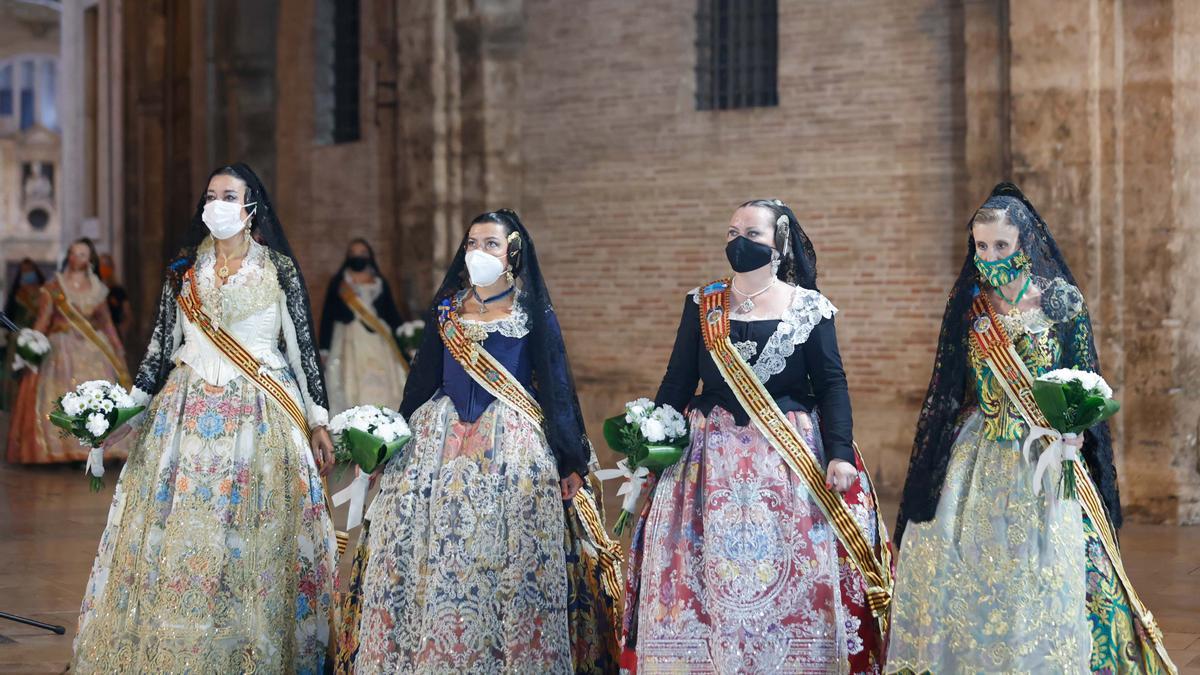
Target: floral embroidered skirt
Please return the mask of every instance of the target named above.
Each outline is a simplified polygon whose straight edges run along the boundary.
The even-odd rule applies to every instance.
[[[888,661],[888,672],[1158,672],[1153,650],[1143,650],[1126,595],[1091,523],[1083,516],[1078,501],[1061,501],[1055,510],[1047,508],[1047,491],[1059,489],[1046,477],[1041,495],[1034,492],[1034,465],[1022,456],[1023,441],[995,441],[982,435],[983,417],[977,412],[967,419],[955,442],[935,518],[929,522],[908,524],[899,554]]]
[[[369,534],[365,533],[358,553],[366,568],[354,581],[361,598],[356,602],[360,616],[353,668],[360,673],[573,673],[571,634],[568,617],[568,566],[564,548],[567,532],[556,464],[539,430],[502,402],[494,402],[475,423],[461,422],[449,397],[439,397],[423,405],[412,415],[413,442],[385,468],[378,494],[368,510]]]
[[[82,673],[144,672],[167,673],[322,673],[326,659],[335,552],[334,532],[325,504],[322,485],[305,438],[278,406],[242,377],[222,387],[209,386],[186,365],[176,368],[149,408],[135,447],[121,474],[83,602],[71,671]],[[273,373],[298,398],[295,380],[286,370]]]
[[[866,604],[865,583],[805,485],[754,426],[738,427],[730,413],[717,407],[706,417],[697,411],[691,412],[692,444],[681,461],[664,472],[634,535],[627,591],[625,661],[632,667],[631,651],[636,651],[637,673],[879,673],[882,649],[875,620]],[[844,495],[855,517],[871,540],[878,541],[876,506],[859,457],[859,481]],[[823,465],[821,441],[804,413],[791,413],[788,419],[800,429]]]

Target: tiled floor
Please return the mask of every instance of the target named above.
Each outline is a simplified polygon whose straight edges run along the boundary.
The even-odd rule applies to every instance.
[[[0,609],[68,627],[65,637],[0,620],[0,673],[63,673],[67,666],[78,608],[110,500],[115,475],[110,476],[108,489],[102,494],[89,494],[84,476],[78,467],[13,467],[0,463]],[[1200,527],[1129,525],[1121,534],[1128,569],[1141,595],[1157,617],[1172,656],[1182,672],[1200,675]]]

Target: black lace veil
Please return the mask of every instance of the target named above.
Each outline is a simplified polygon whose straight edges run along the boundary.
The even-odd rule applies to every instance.
[[[471,223],[492,222],[504,225],[508,232],[518,234],[509,244],[508,256],[519,292],[517,299],[530,321],[529,350],[532,360],[537,399],[546,416],[544,429],[549,446],[558,460],[560,473],[564,477],[571,472],[587,475],[591,449],[566,352],[564,342],[547,285],[541,271],[534,242],[516,213],[508,208],[479,215]],[[456,296],[468,287],[465,262],[466,239],[465,235],[425,317],[426,328],[421,347],[415,359],[406,385],[401,412],[407,418],[441,387],[443,349],[437,327],[437,307],[443,299]]]
[[[199,246],[210,233],[202,218],[208,184],[216,175],[228,175],[241,179],[246,185],[245,204],[251,204],[250,233],[256,241],[270,249],[270,257],[278,272],[280,286],[286,296],[288,309],[294,323],[309,395],[316,405],[327,408],[328,403],[315,343],[310,300],[303,276],[266,189],[254,171],[242,162],[213,169],[206,181],[184,239],[184,248],[169,262],[150,346],[135,378],[135,386],[151,395],[158,391],[172,367],[166,343],[173,331],[175,320],[175,299],[181,291],[184,274],[194,265]]]
[[[908,521],[927,522],[934,517],[953,445],[964,417],[964,407],[973,402],[974,391],[968,356],[968,346],[971,305],[982,282],[974,264],[975,240],[969,233],[965,260],[947,301],[931,381],[921,410],[894,538],[899,542]],[[1042,308],[1052,322],[1063,349],[1058,366],[1101,373],[1092,328],[1085,302],[1052,234],[1030,201],[1014,184],[1005,182],[996,186],[980,210],[1002,211],[1005,218],[1019,229],[1019,247],[1030,259],[1029,271],[1042,293]],[[1121,513],[1109,426],[1105,423],[1088,430],[1081,455],[1106,505],[1112,524],[1121,526]]]
[[[320,321],[319,346],[323,351],[331,348],[334,322],[347,323],[356,320],[353,311],[341,298],[340,292],[341,284],[348,269],[349,248],[355,244],[362,244],[368,251],[369,267],[380,281],[382,286],[381,293],[374,303],[374,308],[378,316],[393,332],[391,339],[396,339],[394,331],[405,320],[397,307],[389,283],[380,270],[373,247],[365,238],[355,238],[347,245],[347,257],[331,278],[326,290],[326,294]]]

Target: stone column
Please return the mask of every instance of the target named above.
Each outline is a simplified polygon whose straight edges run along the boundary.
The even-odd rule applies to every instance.
[[[1200,8],[1169,0],[1045,3],[1032,0],[970,0],[966,7],[968,122],[967,152],[970,190],[978,203],[991,181],[1011,177],[1023,188],[1047,221],[1088,301],[1103,369],[1125,406],[1113,423],[1115,451],[1126,517],[1157,522],[1200,522],[1200,485],[1196,422],[1200,415],[1200,332],[1200,303],[1195,299],[1200,267],[1192,263],[1196,242],[1197,173],[1187,169],[1195,160],[1200,128],[1200,97],[1196,93],[1196,47],[1200,46]]]
[[[59,90],[57,98],[59,118],[62,134],[62,158],[57,179],[58,210],[63,244],[84,235],[86,170],[85,105],[86,91],[84,53],[86,44],[84,18],[87,0],[63,0],[61,10],[62,19],[60,28],[61,48],[58,68]]]

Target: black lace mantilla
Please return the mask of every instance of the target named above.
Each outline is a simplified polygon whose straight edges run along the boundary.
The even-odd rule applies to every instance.
[[[177,298],[181,292],[185,273],[195,264],[196,249],[190,248],[184,250],[167,268],[150,343],[134,379],[135,387],[153,396],[161,389],[174,366],[171,356],[175,348],[174,339],[178,314]],[[294,261],[284,253],[268,248],[267,255],[277,271],[278,282],[285,296],[287,308],[295,329],[301,365],[312,403],[327,409],[328,400],[317,351],[307,291]]]
[[[968,349],[970,309],[977,288],[985,282],[980,280],[974,263],[975,241],[969,235],[966,256],[946,305],[933,372],[921,411],[893,541],[900,542],[907,522],[926,522],[934,518],[956,436],[965,411],[970,404]],[[1030,275],[1044,281],[1042,307],[1048,317],[1058,322],[1057,333],[1064,350],[1055,368],[1066,367],[1101,373],[1090,319],[1083,298],[1061,252],[1048,227],[1026,196],[1012,183],[1000,183],[981,208],[1003,210],[1008,221],[1020,230],[1020,246],[1030,259]],[[1121,526],[1122,517],[1109,424],[1102,423],[1087,431],[1081,455],[1107,509],[1108,515],[1114,526]]]

